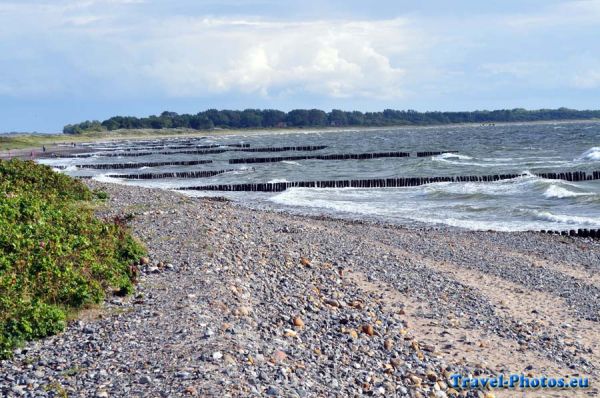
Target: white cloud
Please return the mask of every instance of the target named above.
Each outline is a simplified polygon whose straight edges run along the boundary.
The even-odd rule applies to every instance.
[[[575,1],[547,7],[537,12],[511,16],[501,15],[485,19],[443,17],[429,18],[419,15],[383,20],[338,20],[296,21],[239,16],[224,18],[205,16],[157,15],[149,2],[138,0],[84,0],[28,1],[0,3],[0,94],[7,96],[88,96],[91,90],[96,97],[194,97],[218,95],[254,94],[268,99],[306,95],[330,99],[357,98],[367,100],[410,100],[414,98],[464,95],[481,86],[481,79],[494,90],[528,87],[548,88],[561,86],[596,87],[598,78],[595,70],[581,71],[571,53],[581,52],[587,36],[574,36],[573,43],[557,45],[556,38],[569,37],[571,25],[577,28],[600,18],[600,1]],[[537,32],[537,27],[561,27]]]
[[[144,45],[144,53],[153,48],[157,56],[149,55],[141,71],[147,76],[161,82],[172,96],[185,96],[200,92],[242,91],[248,93],[258,93],[265,96],[276,94],[282,90],[300,90],[335,97],[358,95],[369,97],[401,97],[407,72],[402,66],[402,58],[410,55],[409,49],[421,43],[402,20],[363,22],[335,22],[325,21],[305,23],[295,23],[205,19],[200,21],[189,20],[187,25],[179,21],[155,28],[151,38]],[[176,24],[178,34],[170,35]]]
[[[38,61],[41,69],[48,57],[59,58],[84,78],[114,82],[102,88],[113,92],[150,90],[176,97],[183,97],[232,92],[254,93],[267,97],[284,93],[302,92],[333,97],[399,98],[403,95],[405,83],[411,74],[407,67],[410,58],[427,49],[420,31],[403,19],[380,21],[320,21],[302,22],[268,21],[250,18],[222,18],[166,16],[160,19],[148,15],[141,17],[131,11],[130,5],[140,0],[88,0],[56,2],[52,4],[8,3],[0,10],[20,21],[0,27],[0,36],[15,38],[18,30],[27,30],[33,45],[40,48]],[[57,88],[40,82],[31,81],[32,86]],[[10,86],[8,74],[3,85],[7,92]],[[73,76],[56,76],[63,80]],[[62,84],[75,89],[74,85]]]

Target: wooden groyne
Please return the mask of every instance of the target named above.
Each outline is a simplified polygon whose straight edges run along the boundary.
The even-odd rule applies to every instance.
[[[564,231],[544,230],[540,230],[541,233],[553,234],[565,236],[580,237],[587,237],[596,238],[600,239],[600,229],[579,229],[575,230]]]
[[[267,147],[247,148],[234,150],[232,151],[251,152],[274,152],[297,151],[313,151],[322,150],[328,147],[324,145],[319,146],[295,146],[277,147]]]
[[[254,163],[264,163],[301,160],[343,160],[356,159],[360,160],[367,159],[397,157],[408,157],[411,155],[406,152],[385,152],[381,153],[371,153],[349,154],[314,155],[306,155],[282,157],[258,158],[246,158],[230,159],[229,164]]]
[[[184,187],[179,189],[185,190],[228,191],[249,191],[272,192],[282,192],[289,188],[301,187],[302,188],[380,188],[407,187],[418,186],[431,183],[446,182],[489,182],[512,179],[520,177],[524,177],[532,174],[500,174],[498,175],[461,176],[427,177],[412,177],[377,179],[341,180],[309,181],[281,182],[277,183],[256,183],[200,186]],[[552,179],[559,179],[569,181],[579,181],[600,180],[600,171],[587,172],[579,171],[574,172],[546,173],[533,174],[538,177]]]
[[[117,148],[109,150],[112,153],[120,151],[123,152],[127,152],[143,150],[157,150],[166,149],[170,150],[183,149],[193,149],[198,150],[202,149],[225,148],[248,148],[251,146],[248,144],[235,144],[219,145],[215,144],[211,145],[201,145],[190,144],[186,145],[167,145],[155,146],[135,147],[123,148],[119,149]],[[97,155],[104,156],[104,152],[97,153]]]
[[[105,153],[101,152],[80,154],[76,155],[60,155],[54,156],[59,158],[64,157],[87,158],[95,156],[100,157],[135,157],[155,155],[165,155],[188,154],[198,155],[217,154],[227,152],[274,152],[297,151],[315,151],[327,148],[327,146],[308,146],[286,147],[273,147],[255,148],[245,147],[247,146],[238,147],[217,145],[212,149],[196,149],[180,150],[158,151],[129,152],[125,153],[121,152],[113,152]]]
[[[212,177],[221,174],[229,172],[235,171],[235,169],[229,169],[225,170],[202,171],[180,172],[151,173],[131,174],[116,174],[110,175],[108,176],[114,178],[127,179],[141,179],[146,180],[153,179],[176,178],[203,178]]]
[[[205,164],[209,164],[213,162],[212,160],[194,160],[190,161],[178,161],[156,162],[125,163],[96,164],[88,164],[76,165],[77,168],[88,169],[123,169],[134,168],[149,167],[172,166],[189,166]]]

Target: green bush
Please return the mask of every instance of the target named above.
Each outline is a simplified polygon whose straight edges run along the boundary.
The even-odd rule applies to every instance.
[[[104,221],[95,217],[90,202],[95,195],[84,184],[67,176],[54,172],[48,167],[29,162],[13,160],[0,162],[0,358],[8,357],[14,348],[26,340],[51,335],[64,329],[66,322],[66,313],[102,301],[109,289],[116,289],[122,294],[128,294],[133,290],[131,265],[144,255],[144,248],[130,235],[123,220]]]

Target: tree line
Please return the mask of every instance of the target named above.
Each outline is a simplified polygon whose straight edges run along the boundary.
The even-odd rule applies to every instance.
[[[298,109],[287,112],[271,109],[221,110],[211,109],[194,114],[181,114],[165,111],[158,116],[154,115],[140,118],[131,116],[115,116],[101,122],[96,120],[66,125],[62,132],[66,134],[77,134],[96,131],[110,131],[122,129],[160,129],[183,128],[199,130],[207,130],[217,128],[227,129],[305,127],[372,126],[431,125],[465,123],[527,122],[536,121],[588,119],[600,118],[600,110],[575,110],[566,108],[531,110],[517,108],[504,110],[461,112],[420,112],[412,110],[397,110],[387,109],[381,112],[344,111],[335,109],[329,112],[316,109]]]

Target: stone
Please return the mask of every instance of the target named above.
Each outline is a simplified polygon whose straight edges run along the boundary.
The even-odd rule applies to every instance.
[[[150,263],[150,259],[147,257],[141,257],[139,263],[140,261],[140,265],[148,265]]]
[[[361,330],[362,330],[363,333],[369,335],[369,336],[373,336],[374,334],[374,329],[372,325],[368,324],[364,325],[363,325]]]
[[[336,300],[331,299],[328,299],[324,300],[324,303],[333,307],[340,307],[340,303]]]
[[[95,397],[98,398],[108,398],[109,396],[108,392],[103,390],[100,390],[96,392]]]
[[[287,357],[286,353],[280,350],[277,350],[273,353],[272,360],[275,364],[276,363],[284,361]]]
[[[285,329],[284,332],[284,336],[288,337],[292,337],[292,338],[297,336],[297,332],[293,330],[289,329]]]
[[[91,326],[87,325],[86,325],[83,330],[83,333],[88,334],[94,334],[95,332],[95,331]]]
[[[279,390],[275,387],[271,386],[267,389],[266,393],[267,395],[272,396],[278,396],[279,394]]]
[[[393,341],[390,339],[386,339],[384,342],[384,348],[389,351],[390,350],[393,348]]]
[[[240,306],[237,310],[237,314],[235,315],[244,316],[249,316],[251,311],[249,307],[245,306]]]
[[[293,325],[300,328],[304,327],[304,323],[302,319],[298,316],[295,316],[292,321],[293,321]]]
[[[148,376],[146,375],[139,377],[139,383],[142,384],[148,384],[152,383],[152,379]]]
[[[232,365],[236,363],[237,362],[235,358],[231,355],[229,354],[225,354],[224,357],[224,362],[229,365]]]
[[[432,382],[436,382],[438,378],[434,371],[428,371],[426,374],[427,379]]]
[[[309,266],[311,265],[311,261],[308,259],[304,257],[301,257],[300,259],[300,263],[304,266]]]
[[[422,379],[419,377],[415,375],[410,375],[409,378],[413,385],[419,387],[422,383]]]
[[[223,354],[221,352],[217,351],[212,353],[212,359],[215,360],[220,360],[223,356]]]
[[[192,375],[188,372],[184,371],[180,371],[175,374],[175,377],[183,379],[189,379],[191,376]]]

